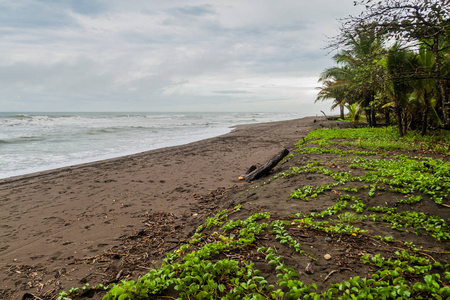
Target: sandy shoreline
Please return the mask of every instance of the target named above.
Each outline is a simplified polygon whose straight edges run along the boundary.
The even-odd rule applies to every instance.
[[[195,195],[205,195],[218,187],[242,186],[247,183],[236,180],[250,165],[264,162],[283,148],[292,150],[296,142],[307,134],[312,128],[315,116],[300,119],[278,122],[239,126],[229,134],[180,146],[155,150],[128,156],[0,180],[0,282],[0,294],[16,290],[15,299],[27,290],[27,278],[18,278],[17,274],[12,275],[7,271],[18,266],[41,266],[49,278],[41,278],[44,283],[62,268],[67,268],[71,261],[95,255],[120,243],[120,238],[137,232],[143,225],[143,215],[149,211],[159,211],[170,212],[187,220],[200,213]],[[71,280],[77,281],[89,272],[86,266],[71,267]],[[32,287],[29,291],[36,291],[36,287]]]

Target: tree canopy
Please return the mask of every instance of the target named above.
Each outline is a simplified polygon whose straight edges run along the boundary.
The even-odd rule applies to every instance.
[[[369,125],[376,126],[377,116],[383,115],[388,124],[393,115],[402,135],[409,129],[421,128],[424,134],[428,126],[450,128],[450,0],[359,0],[353,4],[365,7],[361,14],[341,20],[340,33],[331,39],[328,47],[338,51],[334,58],[338,66],[324,70],[320,79],[323,84],[317,100],[335,98],[334,105],[359,105],[366,114]]]

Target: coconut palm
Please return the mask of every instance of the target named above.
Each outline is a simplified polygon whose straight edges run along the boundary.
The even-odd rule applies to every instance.
[[[316,101],[322,100],[330,98],[335,98],[333,106],[342,106],[346,104],[360,103],[361,108],[366,114],[370,126],[376,126],[376,114],[375,99],[378,83],[377,79],[379,66],[375,62],[374,58],[381,52],[382,46],[382,38],[374,32],[362,32],[355,38],[350,38],[348,44],[348,50],[341,51],[333,57],[339,66],[325,70],[321,75],[320,79],[323,85]]]
[[[435,110],[437,90],[436,80],[431,77],[434,69],[434,56],[432,52],[425,47],[421,46],[418,53],[410,56],[410,62],[414,69],[417,70],[417,76],[410,84],[414,91],[411,98],[415,99],[418,106],[414,111],[417,112],[421,112],[419,123],[421,124],[421,134],[425,136],[428,125],[428,120],[430,117],[430,112],[433,112],[431,119],[438,125],[443,125],[441,118],[436,118],[437,114]]]
[[[321,75],[318,82],[322,82],[322,86],[315,101],[315,102],[322,101],[328,99],[334,99],[331,109],[333,109],[339,106],[340,108],[340,118],[344,120],[344,107],[348,100],[346,96],[347,95],[348,87],[350,83],[351,77],[350,71],[348,67],[335,67],[324,70]]]
[[[411,69],[411,58],[412,52],[402,49],[398,43],[395,43],[389,50],[387,54],[383,59],[379,60],[379,64],[383,66],[386,70],[387,80],[384,89],[385,93],[390,97],[394,105],[394,110],[397,121],[397,124],[400,136],[403,136],[406,132],[408,127],[406,113],[406,108],[408,107],[409,95],[408,95],[412,90],[410,85],[410,81],[406,78],[407,76],[408,69]]]

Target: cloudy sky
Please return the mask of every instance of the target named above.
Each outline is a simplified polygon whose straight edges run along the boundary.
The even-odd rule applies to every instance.
[[[337,19],[358,13],[351,0],[168,0],[0,0],[0,111],[253,111],[257,112],[274,111],[278,112],[295,111],[305,115],[313,115],[329,107],[330,103],[314,104],[318,76],[323,69],[332,65],[331,55],[325,49],[328,37],[336,34],[339,23]]]

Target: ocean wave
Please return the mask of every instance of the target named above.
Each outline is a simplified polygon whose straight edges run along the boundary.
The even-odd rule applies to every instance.
[[[26,144],[32,142],[38,142],[45,141],[46,139],[41,137],[33,136],[22,136],[24,137],[19,137],[8,139],[0,139],[0,144],[6,145],[7,144],[11,145],[16,144]]]
[[[165,147],[178,145],[223,134],[229,132],[229,128],[238,124],[275,121],[292,118],[294,114],[222,113],[130,113],[126,112],[116,113],[0,113],[0,145],[1,149],[0,162],[0,179],[6,170],[11,174],[26,174],[29,170],[53,168],[120,156]]]
[[[13,119],[17,119],[26,118],[30,116],[26,114],[16,114],[14,115],[8,115],[2,117],[4,118]]]
[[[42,141],[47,140],[43,137],[39,136],[23,136],[13,139],[11,139],[11,142],[15,143],[16,142],[23,142],[38,141]]]
[[[111,133],[115,133],[122,130],[123,129],[119,128],[110,127],[108,128],[96,128],[87,130],[85,134],[90,135],[94,135],[103,134],[107,133],[107,134]]]
[[[116,126],[112,127],[94,128],[89,128],[84,132],[80,132],[77,134],[97,135],[106,134],[127,133],[125,132],[136,131],[149,131],[154,133],[158,132],[157,129],[161,129],[160,128],[156,126],[151,127],[147,126]]]

